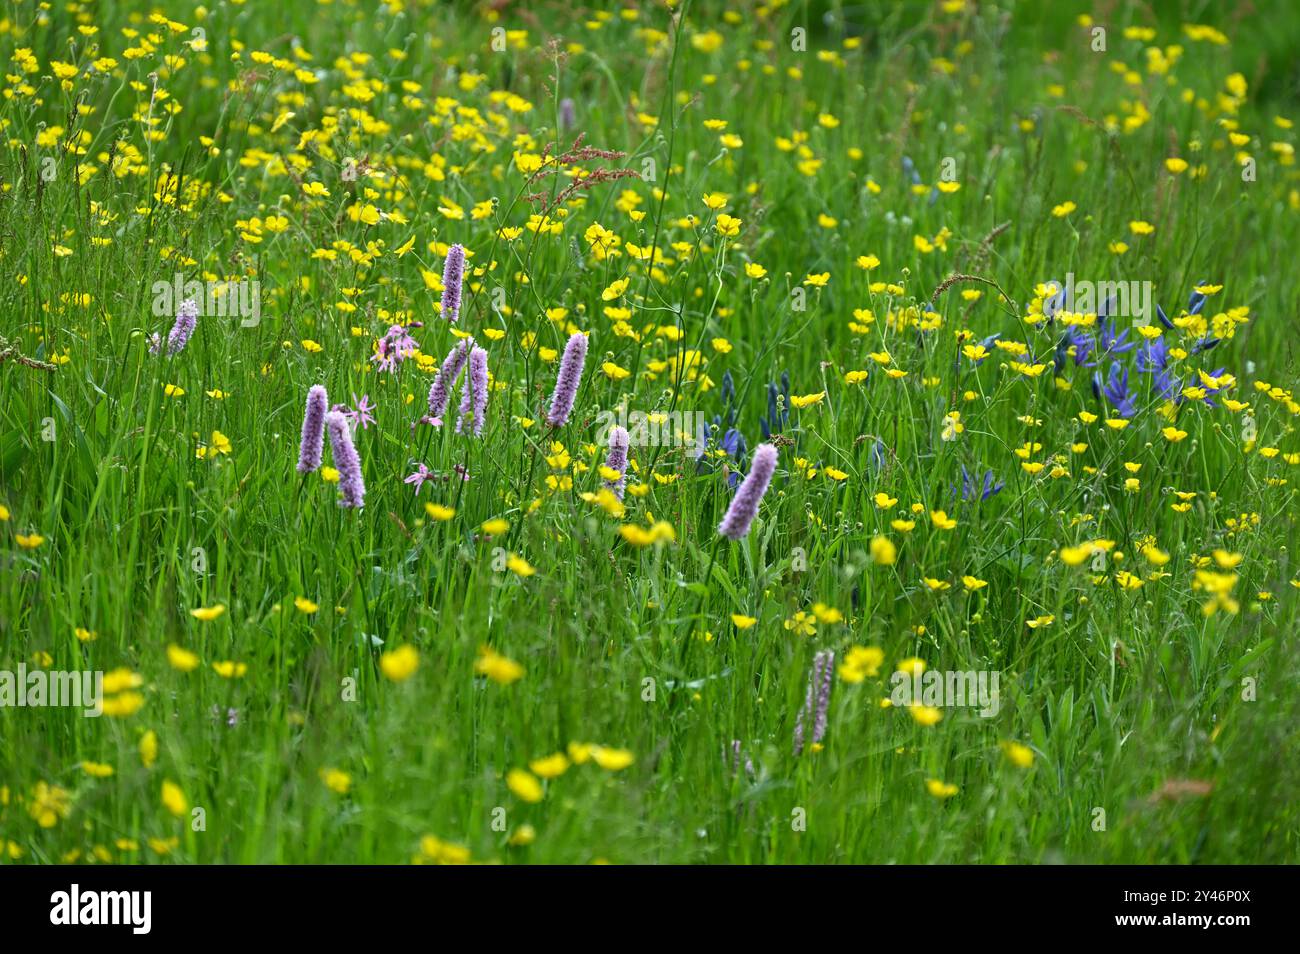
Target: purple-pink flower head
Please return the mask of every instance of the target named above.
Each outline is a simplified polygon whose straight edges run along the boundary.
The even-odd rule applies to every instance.
[[[610,431],[608,445],[609,449],[605,464],[607,468],[618,471],[620,475],[617,479],[604,481],[604,486],[612,490],[619,500],[623,499],[626,480],[625,473],[628,461],[629,439],[629,432],[621,426],[615,426]]]
[[[572,410],[580,382],[585,361],[588,343],[586,335],[581,332],[575,332],[568,340],[561,361],[547,419],[549,425],[556,428],[561,427],[566,423]]]
[[[354,425],[359,424],[364,431],[369,425],[375,423],[375,419],[372,413],[375,407],[370,401],[368,394],[363,396],[358,400],[354,392],[352,395],[355,408],[350,415]]]
[[[430,388],[428,399],[429,415],[434,418],[440,418],[444,415],[453,386],[475,344],[473,338],[467,336],[452,347],[445,359]]]
[[[803,749],[807,721],[812,723],[812,740],[814,744],[821,742],[826,730],[829,701],[833,683],[833,672],[834,654],[833,650],[823,650],[815,655],[812,669],[809,678],[804,705],[797,720],[794,735],[794,755],[800,755]]]
[[[461,303],[462,284],[465,262],[464,248],[457,243],[449,248],[445,262],[442,280],[443,288],[441,300],[442,317],[452,323],[458,322]]]
[[[339,474],[340,506],[348,508],[361,508],[364,504],[365,489],[359,456],[354,446],[348,418],[340,411],[330,411],[324,418],[329,433],[333,463]]]
[[[559,105],[559,121],[562,130],[567,131],[573,129],[576,124],[576,113],[574,99],[567,97],[562,99]]]
[[[462,395],[456,425],[456,433],[462,433],[467,417],[470,421],[469,430],[475,438],[481,436],[485,420],[485,414],[488,398],[488,386],[487,351],[480,347],[474,347],[470,354],[468,371],[462,386]]]
[[[747,534],[774,473],[778,455],[775,446],[768,444],[761,444],[755,450],[749,473],[740,485],[718,529],[719,533],[733,540],[738,540]]]
[[[739,773],[742,763],[747,776],[752,779],[755,774],[753,762],[743,751],[742,742],[738,740],[733,740],[729,748],[724,747],[723,757],[725,762],[730,762],[730,773],[734,776]]]
[[[392,372],[418,349],[418,343],[412,338],[407,330],[399,325],[391,325],[383,337],[376,342],[376,351],[370,360],[376,363],[377,369],[382,372]]]
[[[302,427],[300,450],[297,469],[300,474],[305,474],[316,470],[321,464],[324,434],[324,421],[328,404],[327,390],[321,385],[315,385],[309,390],[306,402]]]
[[[418,495],[424,483],[432,480],[434,476],[433,472],[422,462],[416,462],[416,470],[410,475],[404,479],[404,483],[413,484],[415,492]]]
[[[177,354],[184,349],[196,328],[198,313],[197,303],[192,299],[185,299],[179,305],[173,326],[168,335],[166,343],[166,354],[169,356]],[[154,335],[151,340],[151,352],[156,354],[163,350],[163,344],[158,336]]]

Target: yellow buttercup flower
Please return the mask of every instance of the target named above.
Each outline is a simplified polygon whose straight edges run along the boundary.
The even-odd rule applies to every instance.
[[[456,511],[452,508],[430,502],[425,503],[425,511],[431,519],[440,522],[444,522],[449,520],[454,517]]]
[[[525,674],[524,668],[516,662],[488,647],[484,646],[479,648],[479,656],[475,663],[475,672],[486,677],[501,685],[508,685],[521,679]]]
[[[320,777],[327,788],[339,795],[346,795],[350,790],[352,782],[351,776],[346,772],[333,768],[321,768]]]
[[[191,672],[198,668],[201,662],[197,654],[171,643],[167,648],[166,653],[169,664],[175,669],[182,672]]]
[[[868,678],[876,678],[885,658],[883,650],[878,647],[853,646],[847,652],[838,670],[839,677],[846,683],[857,684]]]
[[[1014,765],[1021,768],[1029,768],[1033,762],[1033,751],[1025,745],[1012,741],[1005,741],[1000,744],[1003,751],[1008,760]]]
[[[920,725],[930,727],[942,720],[942,711],[935,707],[917,704],[912,704],[905,707],[914,720]]]
[[[418,668],[420,660],[419,652],[415,647],[409,644],[405,644],[395,649],[381,654],[380,659],[380,668],[383,675],[392,682],[402,682],[412,677]]]
[[[570,764],[569,760],[564,753],[558,752],[549,756],[529,762],[529,769],[536,775],[543,779],[552,779],[560,776],[569,768]]]
[[[926,780],[926,785],[928,793],[938,799],[945,799],[956,795],[959,789],[955,784],[947,783],[940,780],[931,778]]]
[[[161,801],[166,810],[176,817],[181,817],[189,811],[189,805],[179,785],[169,780],[164,780],[161,789]]]
[[[506,780],[507,785],[511,792],[521,800],[530,803],[540,802],[544,796],[543,787],[536,777],[523,769],[512,769],[507,773]]]
[[[601,746],[594,746],[591,750],[591,757],[601,768],[611,771],[619,771],[633,764],[634,758],[633,754],[625,749],[614,749]]]
[[[156,733],[152,730],[148,730],[142,736],[139,745],[139,752],[142,764],[146,769],[151,767],[157,759],[158,749],[158,739]]]
[[[523,557],[512,553],[507,558],[506,565],[509,570],[519,576],[525,578],[533,575],[537,571]]]
[[[508,844],[513,847],[523,847],[532,844],[536,838],[536,831],[532,825],[528,824],[524,824],[511,833],[508,839]]]
[[[916,676],[924,673],[927,667],[927,663],[919,657],[909,657],[900,661],[896,667],[896,671],[904,673],[910,676]]]
[[[930,513],[932,524],[936,529],[943,530],[951,530],[957,526],[957,520],[948,516],[944,510],[934,510]]]
[[[72,801],[70,793],[57,786],[52,786],[42,781],[35,784],[28,802],[28,814],[42,828],[52,828],[62,819],[66,818],[71,811]]]
[[[791,395],[790,400],[792,407],[799,409],[806,408],[820,403],[827,396],[825,391],[812,394],[804,395]]]

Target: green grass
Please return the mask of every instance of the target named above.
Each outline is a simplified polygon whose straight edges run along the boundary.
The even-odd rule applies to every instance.
[[[125,4],[23,4],[0,10],[0,352],[0,666],[113,672],[115,708],[97,720],[69,708],[0,708],[0,857],[7,862],[693,862],[1294,863],[1298,853],[1297,653],[1295,307],[1288,257],[1300,236],[1300,181],[1284,145],[1295,142],[1294,12],[1234,21],[1199,3],[1104,23],[1107,52],[1094,52],[1077,3],[1045,15],[1024,4],[787,5],[728,19],[721,4],[633,3],[606,20],[571,4],[440,5],[161,3],[174,29]],[[1075,360],[1051,366],[1063,323],[1041,321],[1039,284],[1065,278],[1147,281],[1178,329],[1161,331],[1183,384],[1223,369],[1236,379],[1214,402],[1163,400],[1125,352],[1136,413],[1121,431]],[[601,411],[732,413],[751,455],[782,374],[793,397],[825,393],[778,427],[779,469],[748,537],[734,543],[717,535],[737,461],[678,447],[634,447],[623,516],[599,505]],[[487,349],[493,385],[481,439],[418,425],[434,370],[457,339],[438,312],[437,281],[449,243],[472,253],[458,329]],[[355,436],[368,490],[362,511],[338,508],[336,485],[295,470],[304,399],[314,383],[341,404],[369,394],[377,422]],[[260,281],[261,323],[206,315],[180,355],[151,355],[148,336],[170,329],[151,288],[179,272],[187,279]],[[948,707],[933,726],[881,704],[897,664],[914,656],[934,670],[998,672],[998,714]],[[568,175],[528,182],[516,159],[565,153],[575,134],[625,157],[580,164],[653,176],[594,182],[551,213],[558,235],[529,231],[530,192],[553,204]],[[795,756],[792,741],[817,651],[879,648],[882,665],[859,681],[835,677],[821,746]],[[544,417],[565,340],[589,331],[589,355],[572,419],[552,433]],[[368,361],[388,325],[412,321],[420,351],[388,375]],[[594,744],[595,756],[542,783],[539,801],[507,773]],[[1221,285],[1201,314],[1224,340],[1202,355],[1187,298],[1197,281]],[[977,366],[961,349],[996,333],[1047,367],[1030,377],[998,346]],[[982,504],[953,497],[964,468],[1006,485]],[[484,646],[522,666],[508,685],[475,673]],[[395,681],[379,661],[403,645],[418,651],[418,670]],[[673,537],[639,547],[619,530],[659,522]],[[591,249],[594,222],[619,237],[615,255]],[[1191,38],[1182,24],[1215,24],[1230,43]],[[562,98],[576,101],[577,130],[557,133]],[[947,158],[961,188],[930,199]],[[417,461],[452,480],[405,485]],[[1166,74],[1145,50],[1182,47]],[[896,562],[873,561],[874,537],[892,540]],[[169,645],[197,654],[193,671],[172,664]],[[719,211],[741,220],[736,236],[719,235]],[[63,89],[51,60],[79,67]],[[733,740],[753,769],[731,770]],[[965,429],[944,441],[950,411]],[[1258,164],[1244,182],[1239,151]]]

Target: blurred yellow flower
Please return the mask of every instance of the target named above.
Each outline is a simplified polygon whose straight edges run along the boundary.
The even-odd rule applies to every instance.
[[[1001,743],[1001,747],[1007,759],[1014,765],[1021,768],[1027,768],[1031,766],[1034,758],[1033,751],[1025,745],[1012,741],[1005,741]]]
[[[634,760],[633,754],[625,749],[612,749],[601,746],[593,746],[591,750],[591,757],[601,768],[611,771],[619,771],[631,765]]]
[[[525,675],[525,669],[516,662],[486,646],[479,648],[479,656],[475,663],[475,672],[486,677],[501,685],[508,685],[517,681]]]
[[[544,795],[542,786],[536,777],[524,770],[515,768],[509,771],[506,777],[507,786],[514,795],[523,801],[530,803],[536,803],[541,801]]]
[[[175,669],[182,672],[190,672],[198,668],[201,662],[198,654],[171,643],[167,648],[166,653],[169,664]]]
[[[327,767],[320,770],[320,776],[326,787],[337,794],[346,795],[350,791],[352,780],[350,775],[342,770]]]
[[[380,668],[383,675],[388,679],[394,682],[402,682],[412,677],[418,668],[420,660],[419,654],[416,648],[409,644],[405,644],[393,650],[380,655]]]
[[[179,785],[169,780],[164,780],[161,789],[161,801],[166,810],[176,817],[182,816],[188,812],[189,805]]]

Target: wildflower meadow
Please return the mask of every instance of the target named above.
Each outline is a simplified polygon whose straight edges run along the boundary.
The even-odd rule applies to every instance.
[[[1300,244],[1300,15],[1290,3],[937,0],[898,2],[247,0],[108,2],[5,0],[0,23],[0,864],[1288,863],[1300,859],[1300,568],[1296,246]]]

